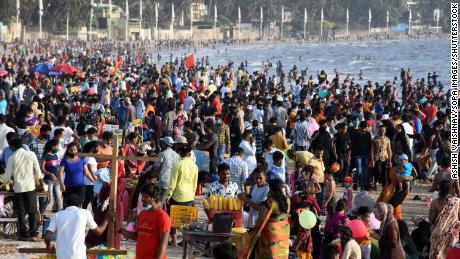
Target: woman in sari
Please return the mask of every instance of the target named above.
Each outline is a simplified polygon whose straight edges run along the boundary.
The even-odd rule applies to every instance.
[[[404,191],[397,191],[398,181],[397,172],[396,167],[392,167],[389,171],[388,181],[382,190],[377,201],[378,202],[390,203],[393,206],[394,216],[397,220],[403,220],[402,209],[401,210],[402,203],[407,195]]]
[[[269,182],[270,191],[268,195],[267,206],[272,208],[272,212],[268,221],[261,233],[261,234],[256,251],[256,258],[283,258],[287,259],[289,255],[289,248],[290,226],[288,221],[289,209],[290,206],[288,197],[283,194],[283,185],[282,180],[276,179]]]
[[[406,257],[404,251],[401,244],[398,224],[393,214],[393,206],[382,202],[377,202],[375,207],[373,211],[376,217],[381,223],[379,233],[380,237],[379,242],[380,258],[383,259],[394,259],[392,258],[405,259]]]
[[[440,196],[445,196],[439,198],[432,203],[432,207],[430,209],[430,221],[434,220],[432,233],[430,239],[430,250],[429,259],[437,259],[446,258],[447,250],[459,241],[460,225],[460,198],[453,196],[446,196],[450,191],[450,183],[446,181],[441,183]]]
[[[127,141],[127,142],[123,148],[123,151],[124,155],[129,156],[145,156],[145,154],[139,149],[138,144],[139,140],[138,139],[138,134],[134,132],[132,132],[126,137]],[[141,172],[145,165],[145,162],[138,161],[132,160],[125,160],[124,163],[125,173],[127,177],[133,177],[139,173]]]

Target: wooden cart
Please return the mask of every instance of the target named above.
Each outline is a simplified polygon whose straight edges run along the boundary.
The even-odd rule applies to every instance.
[[[15,197],[14,192],[8,192],[4,191],[0,192],[0,196],[4,197],[3,204],[4,202],[4,211],[3,215],[0,215],[0,228],[1,234],[3,238],[14,238],[18,232],[18,226],[17,215],[14,209],[14,201]],[[36,192],[37,202],[39,197],[48,197],[48,192]],[[28,226],[28,222],[26,219],[26,223]]]

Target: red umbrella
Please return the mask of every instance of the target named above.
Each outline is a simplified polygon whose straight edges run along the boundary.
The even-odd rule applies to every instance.
[[[52,67],[50,70],[50,71],[54,71],[61,72],[65,74],[70,74],[77,73],[78,71],[76,68],[70,65],[66,64],[60,64],[62,65],[57,65]]]
[[[8,75],[8,71],[0,71],[0,76],[4,76]]]

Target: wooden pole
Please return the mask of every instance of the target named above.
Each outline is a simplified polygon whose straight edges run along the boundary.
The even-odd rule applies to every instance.
[[[89,249],[85,251],[87,255],[127,255],[128,251],[126,250],[116,250],[112,249],[108,250],[94,249]],[[55,249],[39,248],[18,248],[18,252],[24,254],[55,254]]]
[[[147,157],[127,156],[118,156],[117,159],[120,160],[126,160],[141,161],[148,162],[153,161],[155,162],[160,160],[156,157]],[[94,157],[96,160],[99,159],[107,161],[109,160],[112,161],[112,155],[95,154],[89,153],[85,153],[77,152],[76,155],[80,157]]]
[[[117,197],[118,165],[118,150],[119,146],[118,141],[119,143],[118,135],[114,135],[113,143],[113,147],[111,167],[111,177],[110,194],[109,213],[112,211],[116,211]],[[115,226],[113,221],[110,221],[108,225],[108,230],[107,237],[108,247],[112,250],[115,246]]]

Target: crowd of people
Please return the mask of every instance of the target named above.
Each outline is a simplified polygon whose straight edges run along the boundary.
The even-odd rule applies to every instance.
[[[13,179],[20,240],[39,240],[39,224],[46,222],[46,210],[54,211],[44,237],[48,247],[53,233],[57,235],[56,252],[60,258],[77,258],[85,248],[107,243],[107,226],[111,220],[115,222],[115,246],[119,249],[121,237],[137,240],[136,258],[166,257],[167,245],[177,246],[178,239],[167,212],[171,205],[196,206],[196,195],[237,197],[244,202],[245,228],[254,229],[263,210],[273,208],[254,253],[257,258],[444,258],[459,239],[460,184],[450,176],[450,90],[445,91],[435,72],[419,80],[409,68],[391,81],[359,83],[350,76],[343,77],[336,70],[332,76],[323,71],[313,75],[296,67],[286,70],[279,60],[274,71],[270,62],[263,71],[247,71],[247,63],[212,66],[205,56],[191,64],[180,57],[161,61],[161,56],[138,50],[136,46],[100,42],[89,46],[83,42],[62,42],[49,46],[4,46],[13,52],[0,58],[0,97],[0,158],[4,172],[0,181],[6,183]],[[417,228],[410,233],[401,209],[407,196],[418,183],[429,184],[436,197],[425,211],[430,213],[427,219],[414,219]],[[132,160],[118,161],[117,211],[109,211],[111,161],[92,154],[112,155],[114,134],[106,125],[116,125],[123,133],[122,154],[133,157],[158,157],[156,162]],[[77,73],[57,75],[34,72],[38,63],[69,64],[79,69]],[[317,216],[316,225],[309,230],[299,226],[299,211],[307,209]],[[214,254],[230,259],[235,250],[230,244],[215,246]],[[209,154],[208,171],[201,171],[194,150],[204,151]],[[357,237],[349,224],[355,218],[365,223],[367,235]],[[36,190],[47,188],[50,197],[36,199]],[[138,180],[132,193],[127,185],[133,178]],[[369,193],[379,190],[381,194],[376,201]],[[327,215],[324,225],[319,218]],[[345,186],[342,196],[339,185]]]

